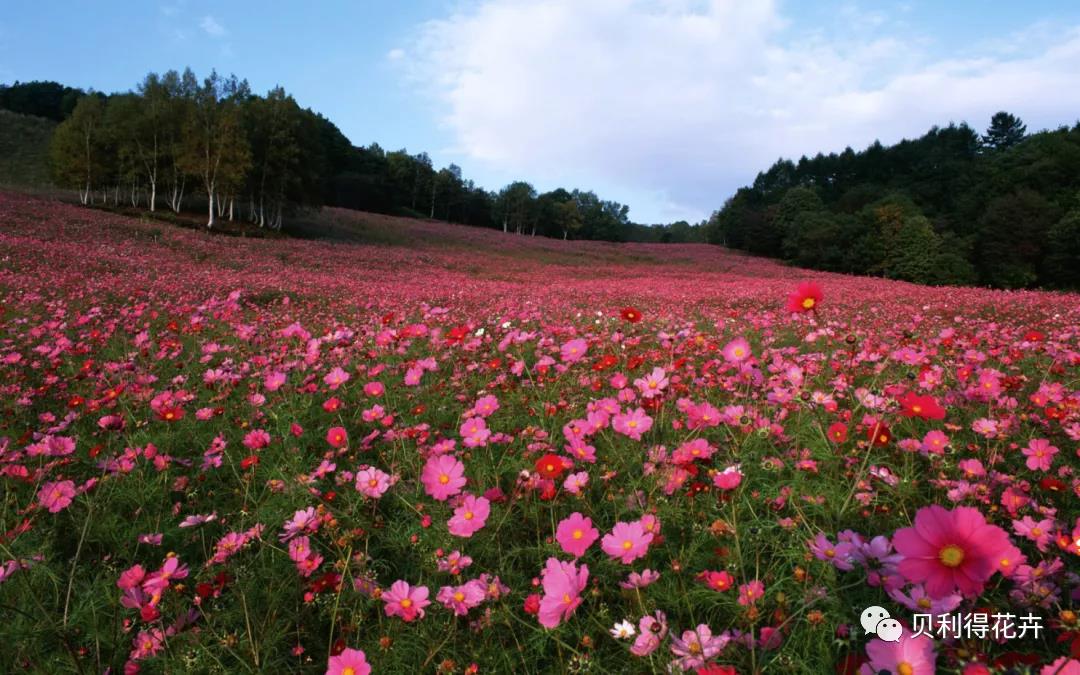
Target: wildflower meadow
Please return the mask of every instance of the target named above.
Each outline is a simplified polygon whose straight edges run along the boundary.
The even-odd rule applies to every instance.
[[[1080,295],[937,287],[803,270],[705,245],[568,242],[328,209],[322,214],[356,241],[233,238],[0,191],[0,636],[0,672],[65,673],[757,673],[1075,673],[1080,671]],[[900,625],[887,629],[867,623],[867,608],[878,608]]]

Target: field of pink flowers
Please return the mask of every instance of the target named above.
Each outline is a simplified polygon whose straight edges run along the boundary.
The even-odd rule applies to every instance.
[[[330,209],[323,217],[356,241],[227,238],[0,191],[0,636],[0,672],[586,673],[690,672],[705,673],[1077,673],[1080,659],[1080,296],[938,288],[804,271],[706,246],[560,242]],[[900,622],[898,642],[867,634],[863,610],[876,605]]]

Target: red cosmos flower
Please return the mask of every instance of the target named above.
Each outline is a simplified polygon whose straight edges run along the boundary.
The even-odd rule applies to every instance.
[[[468,327],[464,325],[459,325],[454,327],[449,331],[447,333],[447,342],[454,343],[462,341],[469,331]]]
[[[868,432],[867,439],[875,446],[881,447],[886,445],[892,440],[892,434],[888,427],[883,422],[877,422]]]
[[[827,435],[829,439],[836,443],[842,443],[846,441],[848,433],[848,428],[843,422],[838,422],[831,424],[827,431]]]
[[[535,463],[535,467],[538,473],[544,478],[550,480],[557,479],[566,468],[563,459],[559,455],[552,453],[548,453],[539,458]]]
[[[902,407],[900,414],[905,417],[918,417],[924,420],[942,420],[945,416],[945,409],[939,405],[935,399],[931,396],[919,396],[909,391],[904,394],[898,401]]]
[[[643,356],[633,356],[628,359],[627,364],[627,370],[633,370],[643,364],[645,360]]]
[[[628,322],[633,323],[639,322],[642,318],[640,311],[633,307],[627,307],[621,310],[621,317]]]
[[[592,369],[595,371],[600,371],[605,370],[618,364],[618,358],[613,355],[609,354],[604,356],[593,364]]]
[[[184,412],[182,408],[176,407],[170,407],[166,408],[163,408],[158,411],[158,418],[167,422],[174,422],[178,421],[184,417]]]
[[[816,311],[818,305],[824,297],[820,286],[813,282],[804,282],[799,284],[795,291],[788,296],[787,308],[789,312],[803,313],[811,311]]]
[[[259,463],[259,457],[256,455],[251,455],[241,460],[241,469],[246,470]]]

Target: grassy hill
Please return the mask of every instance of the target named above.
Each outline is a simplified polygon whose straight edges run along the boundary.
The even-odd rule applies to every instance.
[[[44,187],[51,186],[51,182],[48,163],[48,144],[57,123],[44,118],[19,114],[0,109],[0,185],[9,185],[35,187]]]

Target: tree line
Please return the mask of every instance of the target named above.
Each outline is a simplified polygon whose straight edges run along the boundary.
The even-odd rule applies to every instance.
[[[708,241],[765,256],[781,258],[800,266],[855,274],[874,275],[929,284],[978,284],[1004,288],[1043,287],[1080,288],[1080,124],[1029,134],[1022,120],[1006,112],[998,112],[983,136],[965,124],[935,127],[921,137],[886,147],[877,141],[861,152],[851,150],[792,161],[783,158],[758,175],[752,185],[740,188],[710,220],[706,228]]]
[[[527,181],[515,181],[498,191],[488,191],[465,177],[455,164],[437,170],[427,153],[410,154],[406,149],[387,152],[376,143],[355,147],[330,120],[300,105],[279,86],[260,96],[253,93],[247,81],[213,72],[201,81],[188,69],[148,74],[133,91],[108,95],[74,89],[50,81],[0,86],[0,108],[60,121],[51,141],[51,166],[57,184],[77,190],[84,204],[107,201],[150,209],[168,208],[178,213],[201,203],[211,228],[217,219],[244,219],[263,227],[280,228],[287,216],[302,209],[327,205],[383,213],[435,219],[533,236],[620,241],[704,241],[704,227],[682,222],[651,227],[629,221],[627,206],[601,198],[592,191],[559,189],[540,193]]]

